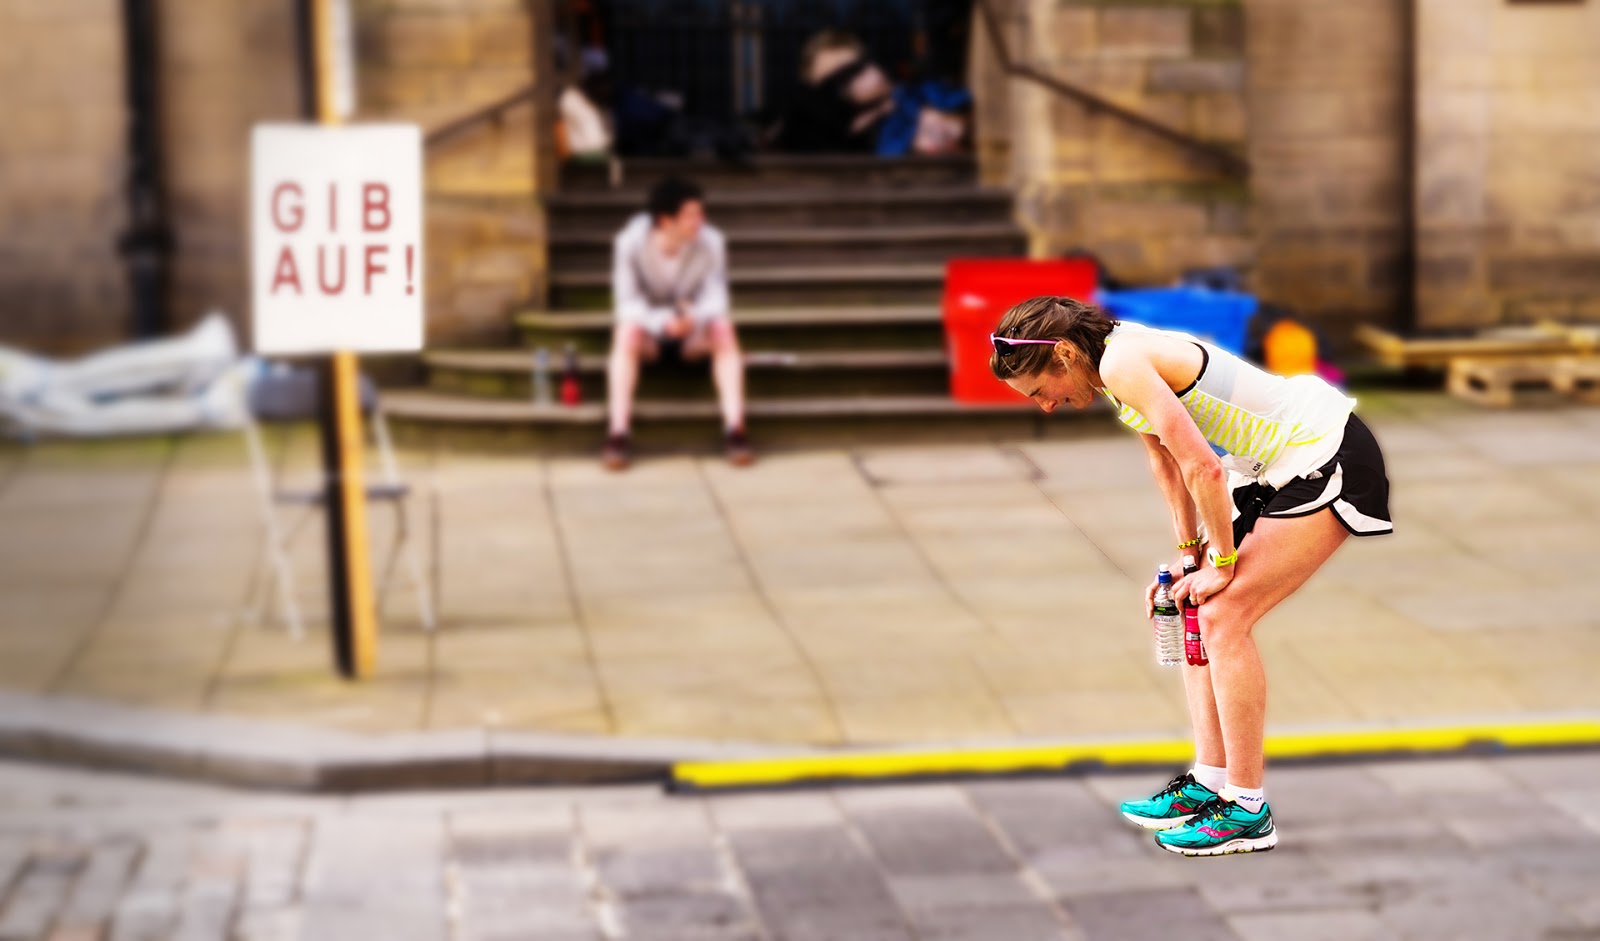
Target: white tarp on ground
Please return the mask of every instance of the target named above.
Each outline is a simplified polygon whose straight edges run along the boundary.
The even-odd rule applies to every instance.
[[[0,419],[14,434],[86,437],[168,433],[204,429],[238,429],[246,422],[246,383],[256,368],[256,361],[240,356],[232,328],[222,313],[213,312],[182,336],[112,348],[75,360],[52,360],[0,345]]]

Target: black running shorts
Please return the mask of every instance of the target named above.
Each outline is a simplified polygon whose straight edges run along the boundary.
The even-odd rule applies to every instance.
[[[1389,508],[1389,487],[1383,455],[1369,428],[1353,414],[1347,420],[1340,446],[1332,459],[1320,468],[1275,490],[1257,481],[1234,489],[1232,493],[1235,505],[1234,541],[1237,547],[1259,518],[1291,518],[1308,515],[1328,508],[1353,536],[1369,536],[1393,532]]]

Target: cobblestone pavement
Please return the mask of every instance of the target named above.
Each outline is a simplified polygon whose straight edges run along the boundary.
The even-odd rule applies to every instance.
[[[1159,783],[1159,775],[1022,780],[695,797],[671,796],[649,788],[511,790],[346,798],[265,795],[19,764],[0,764],[0,939],[48,941],[458,939],[765,941],[1032,941],[1036,939],[1449,939],[1596,939],[1600,926],[1600,753],[1274,769],[1267,782],[1284,841],[1274,852],[1219,860],[1187,860],[1167,855],[1115,815],[1114,800]]]

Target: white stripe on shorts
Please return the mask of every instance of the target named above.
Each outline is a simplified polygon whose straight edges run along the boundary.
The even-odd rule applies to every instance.
[[[1362,513],[1347,501],[1341,499],[1334,502],[1333,510],[1348,529],[1359,535],[1374,535],[1393,531],[1392,521],[1371,517]]]

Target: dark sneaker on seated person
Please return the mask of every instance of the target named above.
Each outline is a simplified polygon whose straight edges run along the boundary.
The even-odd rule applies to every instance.
[[[737,428],[727,432],[725,447],[727,458],[731,464],[742,467],[748,466],[754,462],[754,454],[745,432],[742,428]]]
[[[631,440],[627,434],[612,434],[607,437],[602,453],[602,464],[609,471],[621,471],[627,468],[631,462]]]

